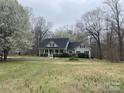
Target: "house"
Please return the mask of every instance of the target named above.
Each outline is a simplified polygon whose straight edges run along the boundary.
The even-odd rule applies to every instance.
[[[71,55],[71,54],[75,54],[84,53],[88,54],[89,57],[91,57],[91,51],[90,47],[89,47],[82,43],[78,42],[72,42],[67,38],[48,38],[50,39],[45,39],[40,42],[39,47],[39,56],[44,55],[48,56],[49,57],[54,55],[55,53],[55,55],[60,54],[67,53]]]

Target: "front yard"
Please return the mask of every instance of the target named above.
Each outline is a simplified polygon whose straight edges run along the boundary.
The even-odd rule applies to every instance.
[[[69,61],[69,59],[68,58],[64,59],[52,59],[48,58],[30,57],[17,57],[19,56],[11,58],[7,63],[0,63],[0,93],[124,93],[124,64],[120,63],[111,63],[103,61],[97,60],[79,59],[79,61]]]

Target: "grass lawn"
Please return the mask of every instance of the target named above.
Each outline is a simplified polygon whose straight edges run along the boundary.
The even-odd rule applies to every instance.
[[[0,63],[0,93],[124,93],[124,64],[122,63],[111,63],[103,61],[97,60],[93,60],[79,59],[79,61],[69,61],[69,59],[52,59],[48,58],[30,57],[20,57],[16,57],[10,58],[8,62],[4,63]]]

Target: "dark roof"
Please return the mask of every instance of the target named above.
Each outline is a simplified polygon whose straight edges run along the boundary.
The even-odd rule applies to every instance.
[[[70,50],[72,50],[77,47],[82,43],[79,42],[70,42],[68,48]]]
[[[46,45],[51,42],[53,41],[55,43],[60,47],[57,48],[66,48],[66,46],[69,40],[68,38],[48,38],[50,39],[45,39],[41,41],[39,47],[42,48],[47,48]]]

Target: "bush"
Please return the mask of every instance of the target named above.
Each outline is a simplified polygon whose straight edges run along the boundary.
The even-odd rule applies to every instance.
[[[61,57],[61,55],[59,54],[53,54],[53,57]]]
[[[74,57],[72,57],[68,59],[70,60],[68,61],[78,61],[78,59]]]
[[[63,53],[62,55],[61,53],[61,57],[69,57],[71,56],[67,53]]]
[[[48,54],[41,54],[41,57],[48,57]]]
[[[79,56],[77,57],[82,58],[89,58],[89,55],[84,53],[81,53],[77,55]]]
[[[63,57],[64,58],[69,57],[71,56],[67,53],[62,53],[64,54],[54,54],[53,57]]]

